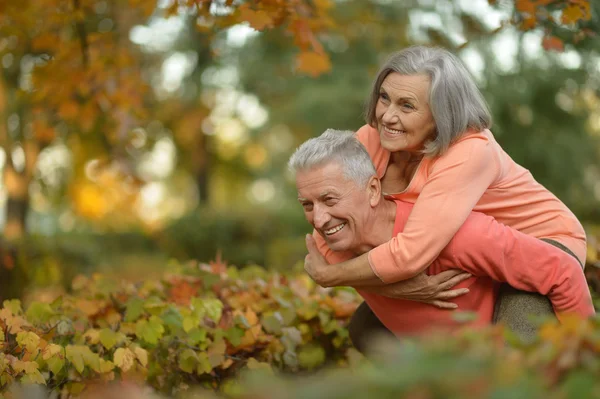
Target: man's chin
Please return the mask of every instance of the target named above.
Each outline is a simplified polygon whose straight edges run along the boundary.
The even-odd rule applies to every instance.
[[[335,241],[331,240],[331,241],[326,238],[325,240],[329,248],[334,251],[338,252],[342,252],[350,250],[349,246],[343,242],[339,241]]]

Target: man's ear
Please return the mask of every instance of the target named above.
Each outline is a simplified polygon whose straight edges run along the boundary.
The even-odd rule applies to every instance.
[[[367,188],[369,201],[369,204],[373,207],[377,206],[382,199],[382,195],[381,182],[377,176],[373,175],[369,180],[367,184]]]

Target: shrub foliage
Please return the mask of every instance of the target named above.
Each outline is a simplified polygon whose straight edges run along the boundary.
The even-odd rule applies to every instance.
[[[49,303],[31,302],[23,306],[19,300],[6,300],[0,310],[0,393],[9,396],[17,382],[39,384],[63,397],[75,397],[112,381],[136,381],[165,396],[192,397],[212,397],[211,390],[229,396],[253,398],[361,398],[373,395],[379,398],[416,397],[420,398],[505,397],[584,398],[600,394],[600,319],[570,320],[562,325],[550,321],[543,325],[535,342],[524,345],[499,326],[477,331],[466,329],[444,336],[430,335],[385,346],[383,358],[368,362],[351,347],[346,324],[361,300],[352,289],[324,289],[317,286],[305,274],[282,274],[254,266],[239,270],[217,261],[206,264],[172,262],[160,276],[135,283],[101,275],[79,276],[72,281],[72,291]],[[592,287],[597,280],[598,269],[588,264],[588,275]],[[188,396],[197,386],[205,390],[200,396]],[[317,369],[327,365],[336,366],[335,370],[323,371]],[[248,381],[239,375],[255,375]],[[120,398],[106,394],[97,397]]]
[[[161,278],[148,279],[138,284],[112,279],[101,275],[79,276],[73,280],[72,294],[62,296],[51,303],[33,302],[23,309],[19,300],[5,300],[0,311],[0,340],[2,347],[0,358],[0,384],[3,391],[14,382],[30,382],[42,384],[65,395],[80,393],[89,383],[104,382],[122,378],[144,380],[159,392],[170,394],[190,385],[202,385],[215,388],[241,368],[275,368],[291,372],[314,369],[328,361],[344,359],[349,343],[346,321],[359,302],[355,294],[347,289],[323,290],[304,275],[288,276],[267,272],[259,267],[249,267],[240,271],[219,262],[208,264],[171,265]]]

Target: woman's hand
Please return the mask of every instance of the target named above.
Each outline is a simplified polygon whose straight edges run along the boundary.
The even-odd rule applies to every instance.
[[[459,306],[447,300],[449,300],[465,294],[469,292],[468,288],[452,289],[456,285],[472,276],[470,274],[458,269],[453,269],[442,272],[436,275],[430,276],[423,272],[413,278],[379,287],[357,287],[361,290],[393,298],[415,301],[431,304],[441,309],[455,309]]]

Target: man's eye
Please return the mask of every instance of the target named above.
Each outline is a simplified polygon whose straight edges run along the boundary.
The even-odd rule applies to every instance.
[[[304,209],[308,211],[312,209],[312,204],[308,203],[303,203],[302,205]]]
[[[333,198],[328,198],[324,200],[327,205],[334,205],[336,202],[337,201]]]

